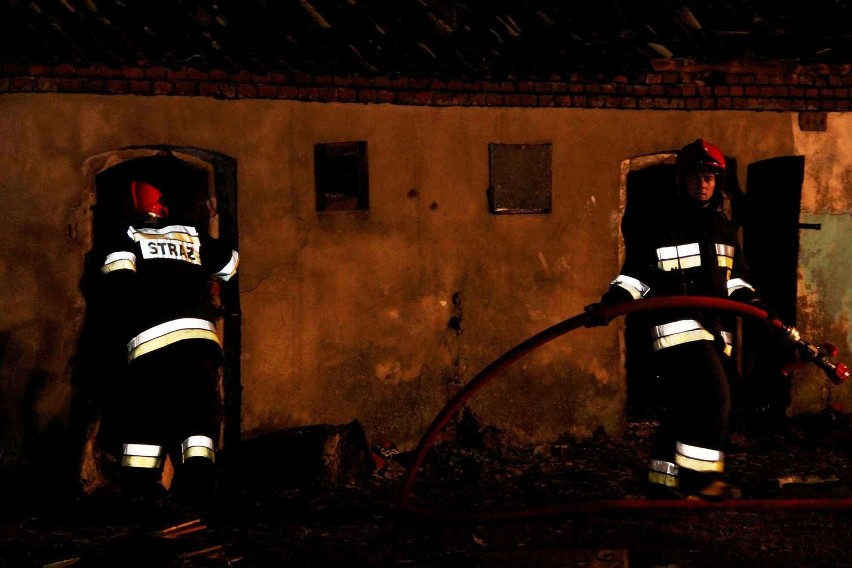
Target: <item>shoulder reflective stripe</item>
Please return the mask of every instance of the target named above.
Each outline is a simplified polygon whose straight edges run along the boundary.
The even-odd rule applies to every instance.
[[[239,255],[236,251],[232,251],[232,255],[230,261],[218,272],[213,275],[221,280],[227,282],[236,272],[238,267],[239,261]]]
[[[735,291],[739,289],[746,288],[754,291],[754,288],[747,282],[740,278],[735,278],[727,281],[726,285],[727,289],[727,292],[729,296]]]
[[[609,284],[612,285],[619,286],[631,294],[634,299],[639,299],[645,296],[651,288],[638,279],[625,275],[619,275]]]
[[[136,268],[136,256],[132,252],[124,251],[119,251],[106,256],[104,264],[101,269],[101,272],[105,274],[118,270],[127,269],[135,272]]]
[[[689,243],[689,244],[673,246],[663,247],[656,249],[656,253],[658,261],[658,268],[667,271],[690,268],[701,266],[700,251],[700,247],[698,243]]]
[[[649,469],[652,471],[658,472],[674,476],[678,476],[678,466],[674,463],[666,461],[651,459],[649,465]]]
[[[182,318],[164,323],[149,329],[136,336],[127,344],[128,356],[128,362],[142,355],[184,339],[197,338],[209,339],[221,346],[214,324],[206,320],[195,318]]]
[[[192,236],[198,236],[198,233],[195,227],[191,226],[175,225],[171,225],[160,228],[141,228],[137,229],[131,226],[128,230],[128,235],[133,239],[133,235],[137,233],[145,235],[163,235],[171,233],[183,233]]]

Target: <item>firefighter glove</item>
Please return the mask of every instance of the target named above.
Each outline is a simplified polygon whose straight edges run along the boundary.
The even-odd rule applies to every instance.
[[[778,315],[776,311],[770,306],[765,302],[758,298],[750,300],[749,304],[754,307],[762,310],[766,312],[768,320],[773,320],[778,319]]]

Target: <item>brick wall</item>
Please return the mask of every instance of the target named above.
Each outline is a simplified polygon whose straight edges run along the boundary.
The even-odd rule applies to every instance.
[[[554,76],[549,80],[454,80],[352,76],[312,75],[297,72],[256,74],[247,71],[199,70],[193,68],[78,66],[64,64],[55,66],[0,64],[0,93],[46,92],[157,96],[199,96],[226,99],[277,99],[324,102],[386,103],[410,105],[607,108],[612,109],[799,111],[827,112],[851,110],[852,65],[703,65],[658,59],[652,71],[631,79],[626,76],[607,77],[585,74]]]

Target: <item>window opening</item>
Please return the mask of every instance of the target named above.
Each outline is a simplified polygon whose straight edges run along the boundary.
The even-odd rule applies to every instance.
[[[507,144],[491,143],[489,147],[489,163],[490,175],[488,196],[489,195],[489,212],[497,214],[550,213],[552,204],[552,177],[551,173],[552,151],[552,144]]]
[[[316,211],[369,210],[367,144],[364,140],[352,142],[320,143],[314,146],[315,167]]]

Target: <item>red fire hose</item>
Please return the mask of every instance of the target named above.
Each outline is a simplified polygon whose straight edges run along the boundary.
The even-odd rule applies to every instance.
[[[483,369],[456,394],[435,417],[418,444],[412,461],[403,477],[398,505],[400,509],[417,515],[450,519],[489,519],[535,517],[563,513],[630,509],[696,509],[735,508],[739,510],[784,509],[852,509],[852,499],[764,500],[739,500],[715,502],[684,500],[615,500],[573,503],[542,508],[481,513],[442,512],[429,508],[414,506],[410,502],[414,482],[428,451],[434,444],[440,433],[462,406],[500,373],[516,361],[549,342],[580,327],[589,326],[603,318],[607,320],[634,312],[683,308],[718,310],[763,321],[786,336],[799,350],[804,359],[821,367],[836,385],[849,378],[849,369],[841,363],[833,363],[827,359],[828,352],[802,340],[795,329],[786,326],[778,319],[770,320],[766,311],[744,303],[720,298],[697,296],[673,296],[648,298],[602,307],[576,315],[538,333],[512,348]]]

